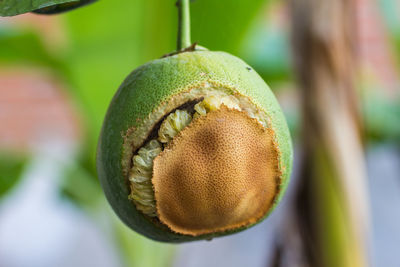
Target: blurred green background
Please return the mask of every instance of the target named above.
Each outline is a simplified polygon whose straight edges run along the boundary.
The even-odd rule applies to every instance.
[[[113,214],[105,200],[96,177],[95,164],[95,152],[102,121],[112,97],[123,80],[132,70],[148,61],[158,58],[174,50],[176,46],[177,22],[177,12],[174,0],[125,0],[113,1],[102,0],[83,8],[57,16],[44,16],[29,14],[0,19],[0,78],[1,94],[6,95],[12,86],[6,77],[11,70],[21,80],[34,69],[53,83],[77,117],[74,121],[77,133],[67,142],[68,152],[66,157],[56,158],[59,178],[55,184],[60,201],[71,203],[89,217],[91,221],[99,227],[117,253],[117,262],[123,266],[172,266],[177,247],[148,240],[130,231]],[[243,58],[264,78],[277,95],[287,117],[295,143],[299,126],[298,94],[292,72],[289,30],[289,19],[284,1],[264,0],[196,0],[191,3],[192,27],[192,40],[211,50],[223,50]],[[383,46],[385,55],[374,55],[376,51],[360,46],[361,66],[358,83],[364,120],[366,145],[371,146],[386,144],[396,148],[400,143],[400,99],[398,78],[400,54],[400,7],[396,0],[379,0],[374,7],[375,15],[368,23],[381,25],[375,34]],[[52,158],[54,151],[49,154],[42,153],[28,133],[26,145],[18,146],[11,142],[6,130],[14,126],[5,123],[14,113],[4,113],[0,117],[0,127],[2,131],[0,146],[0,204],[7,205],[37,160],[38,155]],[[382,62],[385,73],[378,73],[373,59],[382,56]],[[22,105],[29,111],[29,102]]]

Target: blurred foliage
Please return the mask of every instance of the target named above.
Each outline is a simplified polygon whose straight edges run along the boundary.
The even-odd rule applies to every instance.
[[[292,82],[293,76],[292,78],[293,72],[290,59],[291,53],[289,34],[285,24],[279,21],[279,16],[282,16],[282,6],[280,6],[278,0],[270,0],[265,6],[249,29],[240,51],[241,55],[263,78],[270,85],[272,90],[280,89],[279,83],[285,83]]]
[[[115,229],[115,234],[117,241],[118,239],[119,250],[125,260],[126,266],[163,266],[167,267],[172,266],[172,262],[175,245],[160,243],[149,240],[144,238],[140,235],[134,232],[119,220],[117,220],[114,225]]]
[[[382,14],[382,19],[386,26],[386,29],[389,34],[389,38],[392,40],[391,44],[393,44],[396,55],[398,65],[400,62],[400,21],[399,10],[400,6],[397,0],[380,0],[378,1]]]
[[[0,28],[0,62],[3,64],[27,64],[45,67],[55,70],[62,69],[62,62],[49,52],[47,46],[46,48],[37,32],[28,29],[18,30],[2,27],[4,28]]]
[[[367,95],[363,106],[365,125],[366,134],[368,141],[377,142],[391,142],[400,145],[400,99],[397,101],[393,101],[386,99],[375,92]]]
[[[379,92],[379,90],[375,90],[365,97],[364,104],[367,137],[374,142],[393,142],[400,146],[400,85],[397,85],[397,94],[392,98],[384,98]],[[390,41],[389,43],[392,49],[389,53],[393,54],[395,58],[394,62],[397,67],[396,71],[399,72],[400,62],[400,18],[399,13],[400,3],[396,0],[379,0],[378,2],[381,13],[381,17],[384,23],[385,29],[385,33],[387,33]]]
[[[198,0],[193,2],[191,6],[192,30],[192,40],[211,50],[217,50],[226,51],[235,55],[239,55],[243,40],[247,37],[247,33],[254,20],[259,13],[266,1],[264,0],[253,0],[249,1],[235,0],[228,1]]]
[[[92,167],[90,162],[86,162],[90,157],[83,155],[81,160],[75,162],[66,167],[63,173],[64,177],[63,182],[60,188],[62,195],[70,200],[80,207],[89,210],[94,208],[102,197],[103,197],[99,182],[96,178],[96,174],[91,170]]]
[[[7,151],[1,151],[0,154],[0,198],[10,191],[14,186],[18,184],[27,162],[27,157],[19,154],[14,153]]]
[[[277,89],[273,85],[282,82],[287,82],[292,80],[292,72],[290,58],[290,43],[286,32],[281,29],[274,27],[264,27],[258,23],[257,26],[251,33],[246,41],[247,45],[243,49],[243,54],[251,66],[271,85],[272,89]]]

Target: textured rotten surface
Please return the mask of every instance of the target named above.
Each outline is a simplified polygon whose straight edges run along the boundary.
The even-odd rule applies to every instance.
[[[153,182],[159,219],[171,229],[176,232],[193,236],[234,229],[256,223],[260,219],[268,212],[279,189],[281,174],[279,167],[279,152],[274,141],[274,132],[270,129],[265,129],[254,119],[249,118],[245,113],[223,107],[195,120],[174,138],[171,144],[155,159],[154,166]]]

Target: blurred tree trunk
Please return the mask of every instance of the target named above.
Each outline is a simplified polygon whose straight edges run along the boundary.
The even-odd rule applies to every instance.
[[[297,243],[302,252],[301,263],[297,261],[296,266],[337,267],[368,267],[367,247],[368,223],[369,214],[366,193],[366,177],[360,131],[361,120],[358,112],[357,93],[354,86],[356,63],[354,48],[356,40],[355,9],[353,0],[290,0],[292,26],[292,35],[295,64],[301,95],[303,121],[302,138],[302,159],[299,182],[293,207],[294,217],[292,217],[289,237],[294,232],[298,233]],[[275,266],[284,266],[284,261],[275,261]]]

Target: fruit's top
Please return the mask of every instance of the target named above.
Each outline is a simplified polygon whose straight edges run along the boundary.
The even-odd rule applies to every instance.
[[[188,101],[193,100],[188,96],[193,96],[193,92],[205,92],[209,90],[219,90],[248,97],[256,106],[266,114],[266,125],[274,131],[275,139],[279,152],[279,166],[282,174],[278,197],[274,203],[278,203],[286,187],[292,164],[292,150],[290,138],[285,119],[273,94],[263,80],[253,69],[240,59],[224,52],[196,51],[183,53],[152,61],[138,68],[128,76],[114,97],[110,106],[104,122],[98,149],[98,173],[107,197],[116,212],[124,222],[137,231],[151,238],[162,241],[179,242],[207,237],[212,237],[212,235],[195,237],[181,235],[167,231],[149,222],[135,207],[127,197],[130,193],[125,170],[132,156],[132,149],[136,149],[142,145],[155,121],[161,120],[163,116]]]

